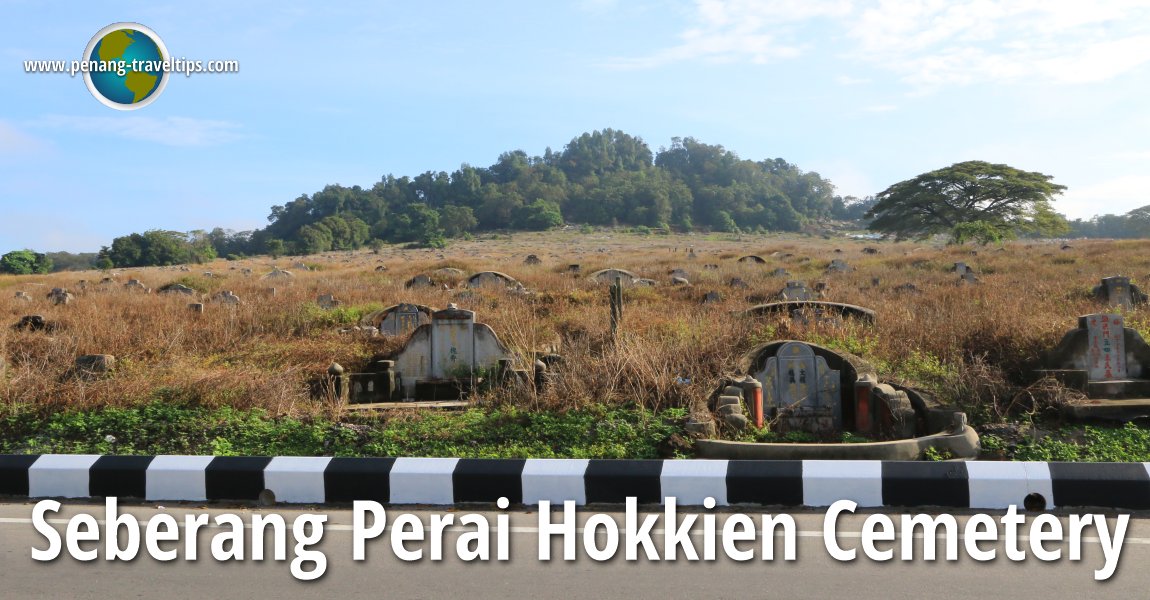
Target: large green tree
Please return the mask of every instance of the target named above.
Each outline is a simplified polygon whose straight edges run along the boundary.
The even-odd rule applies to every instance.
[[[31,250],[15,250],[3,255],[0,259],[0,273],[5,273],[21,275],[47,273],[52,270],[53,261],[44,254],[36,253]]]
[[[877,202],[865,216],[874,219],[869,226],[871,230],[895,235],[899,238],[922,238],[937,234],[948,234],[960,241],[973,236],[982,241],[1007,238],[1020,234],[1058,234],[1067,231],[1066,220],[1055,212],[1050,204],[1054,197],[1066,190],[1065,186],[1052,183],[1052,177],[1041,173],[1023,171],[1004,164],[993,164],[981,161],[967,161],[929,172],[891,186],[876,196]]]

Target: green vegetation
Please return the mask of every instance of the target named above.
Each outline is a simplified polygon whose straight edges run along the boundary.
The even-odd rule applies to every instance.
[[[664,449],[672,435],[681,434],[685,411],[669,409],[658,416],[642,408],[596,407],[562,412],[522,410],[510,407],[449,412],[430,411],[377,416],[349,416],[338,422],[317,418],[271,418],[262,410],[213,409],[182,407],[160,401],[134,408],[107,408],[96,411],[69,411],[46,416],[6,406],[0,414],[0,454],[46,453],[255,455],[288,456],[396,456],[515,458],[656,458],[670,453]]]
[[[1129,423],[1124,426],[1111,428],[1094,426],[1066,427],[1040,435],[1026,435],[1017,440],[1008,440],[996,434],[983,434],[980,439],[984,451],[1012,460],[1031,461],[1110,462],[1150,462],[1150,430]]]
[[[52,260],[45,255],[36,253],[30,250],[16,250],[3,255],[0,259],[0,273],[22,275],[49,273],[52,269]]]
[[[673,138],[671,146],[654,153],[643,140],[611,128],[574,137],[560,153],[547,149],[542,156],[530,156],[521,150],[504,152],[491,167],[479,168],[465,164],[452,173],[427,171],[415,177],[387,175],[369,189],[332,185],[272,209],[266,229],[242,232],[219,229],[186,233],[155,231],[118,237],[99,256],[117,267],[203,262],[217,256],[308,254],[361,248],[377,241],[443,248],[448,238],[462,238],[476,232],[506,230],[544,231],[569,222],[608,226],[624,225],[658,230],[771,231],[795,231],[820,218],[860,218],[871,202],[833,196],[833,185],[815,172],[806,172],[780,158],[756,161],[742,159],[719,145],[709,145],[690,138]]]
[[[199,231],[186,234],[174,231],[152,230],[142,234],[134,233],[126,236],[115,238],[111,246],[102,248],[98,256],[98,261],[107,261],[116,267],[163,266],[190,263],[200,263],[214,260],[217,256],[217,252],[210,238]]]
[[[1003,164],[992,164],[980,161],[967,161],[920,175],[912,179],[897,183],[876,195],[877,202],[867,214],[874,219],[869,226],[871,230],[895,235],[899,238],[924,238],[938,234],[948,234],[956,241],[974,240],[985,244],[1015,237],[1020,234],[1058,235],[1070,231],[1063,217],[1053,211],[1050,201],[1067,188],[1051,182],[1052,177],[1041,173],[1022,171]]]

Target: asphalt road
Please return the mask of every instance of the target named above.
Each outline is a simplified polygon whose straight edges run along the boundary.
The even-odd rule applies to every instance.
[[[898,560],[898,542],[882,546],[895,549],[895,560],[879,563],[863,556],[859,536],[868,513],[843,516],[838,525],[841,547],[860,549],[855,561],[839,562],[830,557],[823,540],[824,511],[789,511],[797,525],[797,560],[785,562],[778,553],[773,560],[732,561],[726,557],[718,540],[715,561],[626,561],[621,549],[613,560],[596,562],[584,552],[582,532],[577,537],[577,560],[563,561],[561,539],[554,540],[551,561],[539,560],[538,512],[525,510],[387,508],[388,528],[379,539],[365,541],[366,560],[353,562],[353,514],[350,508],[278,509],[154,504],[119,507],[142,522],[164,512],[182,522],[186,514],[233,514],[249,524],[253,515],[282,515],[287,525],[286,561],[273,561],[269,548],[264,561],[218,562],[211,556],[212,537],[229,529],[216,526],[199,530],[197,561],[186,561],[184,541],[163,545],[180,553],[172,562],[156,562],[141,545],[141,556],[130,562],[103,561],[105,541],[81,543],[80,549],[99,549],[100,559],[80,563],[62,550],[62,556],[51,562],[33,561],[32,548],[47,549],[48,541],[32,524],[34,502],[0,504],[0,598],[374,598],[709,598],[974,598],[1049,599],[1054,598],[1146,598],[1150,593],[1150,515],[1132,517],[1115,575],[1106,582],[1094,581],[1094,571],[1105,563],[1100,543],[1087,531],[1081,561],[1068,561],[1065,543],[1062,560],[1010,562],[1003,554],[1003,541],[997,542],[998,559],[979,563],[960,552],[959,560],[928,562],[918,559],[906,562]],[[427,560],[431,542],[407,542],[407,549],[424,549],[423,561],[399,561],[390,544],[391,523],[399,513],[412,513],[428,525],[433,515],[473,513],[483,514],[494,528],[497,514],[509,515],[508,561],[496,561],[496,537],[492,534],[491,561],[462,562],[455,554],[460,527],[448,528],[443,537],[443,561]],[[327,514],[322,541],[309,549],[322,551],[327,561],[325,575],[308,583],[293,578],[290,567],[295,542],[291,537],[292,523],[302,514]],[[68,503],[47,522],[63,536],[69,518],[84,512],[104,522],[104,505]],[[577,516],[581,524],[596,513],[606,512],[622,525],[625,519],[619,510],[581,507]],[[757,522],[765,511],[743,509],[715,513],[719,529],[732,512],[742,512]],[[664,522],[658,522],[652,539],[662,554]],[[700,553],[703,547],[701,522],[692,541]],[[741,546],[760,551],[758,540]],[[243,543],[250,560],[251,542]],[[1064,512],[1059,520],[1066,526],[1069,519]]]

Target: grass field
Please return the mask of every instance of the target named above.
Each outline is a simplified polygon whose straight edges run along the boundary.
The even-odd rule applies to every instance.
[[[429,419],[451,428],[451,419],[482,421],[477,413],[580,415],[626,410],[676,423],[698,410],[721,376],[734,372],[739,356],[757,344],[776,339],[800,339],[854,352],[878,367],[881,379],[915,385],[966,409],[975,425],[1015,422],[1029,439],[988,438],[1010,458],[1049,439],[1082,447],[1090,439],[1085,428],[1063,431],[1049,409],[1071,397],[1071,392],[1044,382],[1035,385],[1030,372],[1082,314],[1105,311],[1088,293],[1103,277],[1122,274],[1140,283],[1150,274],[1150,241],[1073,241],[1067,250],[1051,241],[1015,242],[1002,247],[943,246],[791,236],[652,235],[601,231],[521,234],[456,242],[445,250],[405,250],[398,247],[302,258],[259,258],[178,268],[149,268],[114,271],[115,285],[97,285],[107,274],[94,271],[36,276],[0,276],[0,312],[6,325],[37,313],[58,325],[54,332],[0,331],[7,371],[0,383],[0,397],[9,439],[31,440],[54,419],[111,407],[137,415],[156,405],[195,412],[196,418],[258,408],[261,420],[335,425],[350,421],[334,403],[313,398],[309,388],[334,360],[351,372],[400,348],[402,339],[339,333],[368,312],[403,301],[445,308],[449,302],[473,310],[525,361],[535,352],[556,349],[565,359],[553,386],[544,391],[490,392],[477,399],[483,410],[443,417],[408,413],[358,418],[370,429]],[[828,300],[857,304],[877,311],[877,326],[796,325],[788,320],[744,319],[736,313],[776,294],[788,278],[769,276],[781,266],[795,279],[827,282]],[[495,269],[517,278],[533,295],[486,290],[460,295],[460,289],[405,289],[403,283],[413,275],[448,266],[472,272]],[[621,338],[611,343],[607,286],[565,273],[568,264],[580,264],[584,275],[604,267],[623,267],[660,285],[627,289]],[[178,280],[207,294],[230,289],[244,300],[238,307],[209,302],[203,315],[188,310],[188,296],[135,293],[122,285],[133,277],[152,289]],[[87,380],[67,375],[77,355],[115,354],[118,366],[112,376]],[[951,266],[961,260],[976,269],[980,284],[959,286]],[[54,306],[44,297],[52,287],[67,287],[77,298],[68,306]],[[1127,325],[1150,335],[1150,322],[1145,309],[1128,312]],[[260,279],[275,266],[294,272],[292,281]],[[326,311],[314,303],[318,295],[331,293],[343,304]],[[827,275],[824,268],[835,258],[847,261],[853,271]],[[669,270],[686,269],[691,286],[671,286]],[[393,452],[399,447],[359,445],[354,453]],[[623,444],[594,454],[642,453]],[[713,289],[723,294],[721,303],[703,304],[702,297]],[[737,263],[747,253],[767,258],[767,264]],[[446,443],[424,453],[465,452]],[[1142,435],[1135,429],[1106,430],[1107,435]],[[728,287],[732,277],[744,279],[750,289]],[[12,298],[18,289],[34,297],[31,303]],[[547,452],[525,443],[519,455]],[[537,254],[543,264],[524,265],[527,254]],[[105,433],[94,430],[90,446],[97,447]],[[213,449],[209,439],[188,450]],[[292,267],[302,259],[313,271]],[[657,426],[651,438],[670,434]],[[917,292],[898,289],[909,282]]]

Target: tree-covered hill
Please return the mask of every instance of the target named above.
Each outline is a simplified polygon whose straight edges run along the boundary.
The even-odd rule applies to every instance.
[[[544,230],[566,223],[637,226],[661,229],[730,231],[745,230],[795,231],[812,221],[843,213],[849,208],[833,194],[833,185],[815,172],[806,172],[782,159],[746,160],[723,148],[690,138],[674,138],[670,146],[655,152],[641,139],[610,128],[577,136],[556,153],[549,148],[540,156],[530,156],[520,150],[505,152],[488,168],[465,164],[452,173],[427,171],[414,177],[387,175],[371,187],[331,185],[271,209],[268,227],[254,232],[200,231],[184,234],[150,232],[118,238],[100,254],[116,266],[186,262],[236,254],[305,254],[360,248],[374,241],[439,246],[449,238],[490,230]]]

